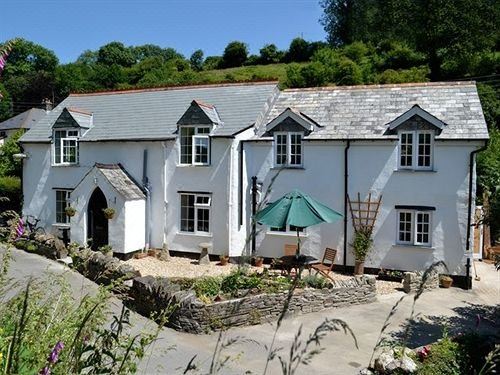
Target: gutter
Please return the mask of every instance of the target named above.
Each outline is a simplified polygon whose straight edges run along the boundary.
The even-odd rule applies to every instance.
[[[143,185],[146,195],[146,216],[145,239],[145,245],[146,249],[149,249],[151,242],[151,195],[150,184],[147,176],[148,154],[148,150],[144,148],[143,155],[143,176],[142,181]]]
[[[471,228],[472,224],[472,199],[473,181],[473,177],[475,162],[475,154],[485,150],[488,144],[488,141],[485,141],[485,145],[478,149],[471,152],[469,159],[469,170],[468,203],[466,244],[466,252],[467,256],[466,265],[466,288],[467,290],[472,288],[472,281],[470,277],[471,259],[469,252],[470,250]]]
[[[347,234],[348,212],[347,214],[348,206],[348,175],[349,177],[348,168],[348,151],[350,147],[351,140],[347,138],[346,145],[344,152],[344,224],[344,233],[343,256],[343,262],[344,272],[347,266],[347,249],[348,245],[347,240]]]

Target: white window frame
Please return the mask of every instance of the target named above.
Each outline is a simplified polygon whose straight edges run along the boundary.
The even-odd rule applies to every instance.
[[[211,127],[207,126],[182,125],[179,129],[179,165],[190,165],[205,166],[210,165],[211,154],[210,143],[210,137]],[[183,152],[181,140],[181,132],[183,128],[194,128],[194,133],[191,137],[191,162],[187,163],[182,161],[182,152]],[[207,145],[207,162],[196,162],[196,139],[206,139]],[[208,129],[208,132],[200,131],[203,129]]]
[[[212,198],[211,194],[203,194],[183,192],[179,194],[180,209],[179,218],[179,232],[189,234],[195,234],[209,235],[211,234],[212,220],[211,210],[212,206]],[[183,195],[194,196],[193,210],[194,208],[194,224],[193,231],[182,230],[182,209],[181,204]],[[198,231],[198,209],[203,209],[208,210],[208,223],[209,231]],[[207,198],[207,202],[198,203],[198,198]]]
[[[274,166],[278,167],[299,168],[303,166],[304,154],[303,142],[304,132],[274,132],[274,145],[273,147],[274,151],[273,155],[274,159]],[[277,140],[278,136],[283,136],[283,134],[286,138],[286,164],[279,164],[277,161],[277,156],[278,156],[277,152],[278,142]],[[291,159],[292,159],[292,155],[291,151],[292,147],[292,135],[299,135],[301,140],[300,145],[300,163],[296,163],[292,164]],[[299,155],[298,153],[294,155]]]
[[[416,130],[412,131],[403,131],[399,132],[398,153],[398,169],[403,170],[433,170],[434,160],[434,132],[429,130]],[[418,166],[419,152],[419,134],[430,134],[430,166]],[[401,165],[401,160],[402,138],[403,134],[412,134],[412,152],[411,156],[412,164],[411,166],[405,166]]]
[[[296,230],[293,230],[290,228],[291,226],[287,224],[286,227],[285,231],[281,231],[276,229],[278,228],[268,227],[268,233],[272,234],[295,235],[297,234]],[[302,236],[306,234],[306,228],[302,228],[302,230],[299,230],[299,235]]]
[[[396,243],[400,245],[407,245],[427,247],[432,247],[432,232],[433,234],[432,225],[432,211],[428,211],[405,209],[397,210],[397,222],[396,239]],[[411,227],[410,231],[411,235],[410,241],[404,241],[400,240],[400,213],[409,213],[411,216]],[[418,223],[417,219],[420,214],[428,215],[429,219],[428,226],[428,242],[422,242],[417,241],[418,235]]]
[[[67,190],[58,189],[56,190],[55,191],[55,223],[58,224],[69,224],[70,222],[70,217],[66,214],[65,209],[70,206],[70,199],[71,191]],[[66,202],[63,213],[58,211],[58,207],[60,202]],[[58,199],[58,197],[59,193],[63,193],[65,198],[66,199],[62,200]],[[59,221],[59,214],[62,214],[64,219],[63,221]]]
[[[68,166],[75,165],[79,163],[79,130],[70,128],[71,129],[54,129],[53,134],[52,150],[53,158],[52,156],[53,165],[62,166]],[[64,151],[66,147],[70,147],[66,144],[71,141],[75,141],[75,147],[74,145],[76,151],[75,156],[75,161],[71,162],[65,161],[65,155]],[[60,159],[57,163],[56,152],[56,132],[63,132],[66,134],[59,138],[59,153]],[[68,136],[69,132],[76,133],[76,134],[69,135]]]

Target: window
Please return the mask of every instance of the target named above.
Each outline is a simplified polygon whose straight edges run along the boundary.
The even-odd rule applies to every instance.
[[[269,230],[270,232],[283,233],[291,233],[296,234],[297,230],[297,227],[296,227],[292,225],[287,225],[286,227],[280,228],[274,227],[270,227]],[[299,233],[304,233],[304,228],[299,228],[298,227]]]
[[[78,141],[79,130],[55,130],[54,133],[53,152],[54,150],[54,164],[59,165],[67,165],[74,164],[78,163],[79,152]]]
[[[202,195],[198,194],[181,194],[181,210],[180,229],[182,232],[199,233],[210,233],[210,218],[211,196],[206,194]]]
[[[56,190],[56,223],[62,224],[66,224],[69,223],[69,218],[66,214],[65,210],[69,205],[70,192],[65,190]]]
[[[275,162],[276,166],[293,166],[297,167],[302,165],[302,141],[303,133],[297,132],[280,132],[275,134]]]
[[[207,165],[209,164],[210,156],[210,144],[209,139],[210,127],[181,126],[180,129],[180,164]]]
[[[413,131],[409,132],[400,132],[399,149],[399,168],[404,169],[422,169],[420,170],[432,169],[432,147],[433,145],[432,132],[426,131]]]
[[[398,212],[398,238],[397,242],[400,244],[404,244],[426,246],[431,246],[431,212],[408,210]]]

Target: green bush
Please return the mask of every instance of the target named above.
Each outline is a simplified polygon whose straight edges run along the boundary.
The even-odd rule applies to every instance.
[[[300,286],[304,287],[308,287],[316,289],[321,289],[325,288],[329,285],[329,281],[323,277],[317,274],[312,275],[312,274],[308,275],[307,275],[301,279],[301,284]]]
[[[0,200],[0,212],[4,212],[8,210],[13,210],[19,212],[21,208],[22,198],[22,190],[20,178],[16,177],[8,176],[0,177],[0,196],[8,199],[6,200]]]
[[[367,229],[361,229],[355,231],[354,239],[352,245],[353,250],[356,261],[364,261],[373,243],[373,240],[371,236],[371,230]]]
[[[248,274],[243,270],[240,269],[223,278],[221,286],[221,292],[226,293],[233,295],[236,291],[249,289],[260,288],[262,285],[262,278],[259,274],[255,273]]]
[[[215,297],[220,293],[221,289],[221,285],[222,279],[219,277],[206,276],[196,280],[193,285],[193,289],[198,297],[204,296],[211,297]]]

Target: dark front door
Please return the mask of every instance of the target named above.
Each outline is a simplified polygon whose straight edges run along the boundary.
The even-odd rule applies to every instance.
[[[104,215],[103,209],[107,208],[107,201],[105,196],[100,188],[96,188],[92,194],[88,204],[88,235],[88,239],[91,240],[91,248],[95,250],[104,245],[108,245],[108,220]]]

